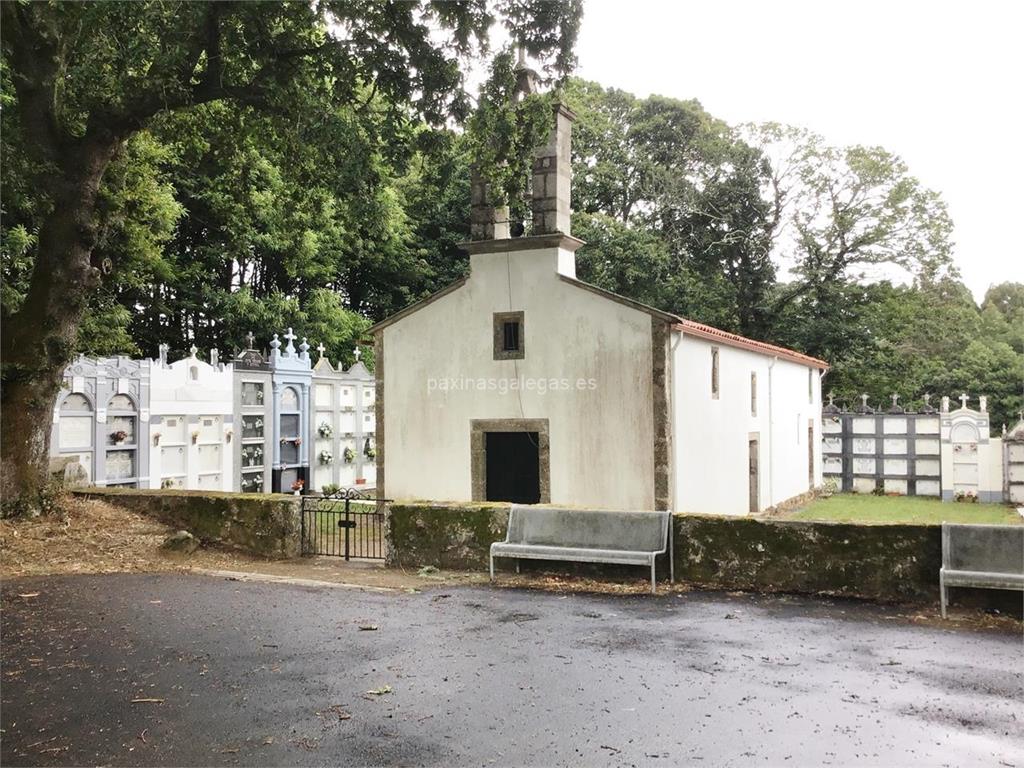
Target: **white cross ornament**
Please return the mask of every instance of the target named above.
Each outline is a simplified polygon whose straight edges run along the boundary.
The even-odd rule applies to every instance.
[[[290,352],[294,352],[294,347],[293,342],[297,337],[293,332],[292,328],[289,327],[283,337],[287,342],[286,351]]]

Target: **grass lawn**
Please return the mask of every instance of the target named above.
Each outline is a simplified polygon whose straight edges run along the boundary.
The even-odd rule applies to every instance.
[[[1024,520],[1012,507],[1000,504],[943,502],[935,498],[896,496],[881,496],[854,494],[837,494],[829,498],[816,499],[807,506],[779,515],[784,519],[871,523],[931,523],[938,524],[942,522],[1000,524],[1023,524]]]

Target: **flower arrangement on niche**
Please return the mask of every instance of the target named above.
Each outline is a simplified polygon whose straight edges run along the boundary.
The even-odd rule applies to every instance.
[[[349,447],[345,447],[343,452],[343,456],[345,463],[352,463],[355,458],[355,452]]]
[[[304,480],[298,479],[291,484],[292,491],[296,495],[300,495],[304,487]]]
[[[263,449],[259,446],[250,446],[243,448],[242,455],[245,460],[247,466],[258,466],[262,464]]]
[[[159,445],[161,436],[161,432],[154,432],[152,435],[153,442],[154,446],[155,446]]]
[[[263,488],[263,479],[262,474],[258,474],[248,479],[244,475],[241,488],[243,492],[262,492]]]
[[[225,435],[226,442],[230,443],[232,439],[233,435],[233,430],[228,429],[230,430],[226,430]]]
[[[330,424],[326,422],[322,422],[318,428],[318,433],[320,437],[326,439],[331,437],[333,433],[332,428]]]
[[[199,434],[201,434],[197,431],[193,431],[191,434],[191,440],[194,445],[198,442]]]
[[[369,444],[364,448],[364,453],[367,458],[371,460],[375,459],[376,455],[376,451],[374,446]]]
[[[121,430],[113,431],[110,436],[112,441],[115,443],[123,443],[127,439],[128,435],[127,431]]]
[[[320,464],[327,465],[331,464],[333,461],[333,457],[332,453],[328,450],[323,450],[319,453],[318,457]]]

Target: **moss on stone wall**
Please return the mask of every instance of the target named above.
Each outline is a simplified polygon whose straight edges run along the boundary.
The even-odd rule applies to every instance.
[[[934,526],[912,525],[887,525],[883,526],[688,515],[675,517],[675,573],[679,580],[718,587],[845,595],[887,600],[932,600],[938,597],[938,572],[941,562],[941,528]]]
[[[509,504],[457,504],[442,505],[423,503],[419,504],[395,504],[390,507],[388,533],[388,565],[395,567],[417,567],[429,565],[445,569],[479,569],[488,567],[490,543],[505,539],[508,521]]]
[[[209,491],[184,491],[160,489],[89,488],[75,491],[76,495],[91,496],[154,518],[170,526],[188,531],[205,543],[214,543],[269,558],[290,558],[300,555],[300,500],[294,497],[260,494],[249,494]]]
[[[707,587],[856,596],[889,601],[937,600],[937,576],[941,560],[941,531],[936,525],[888,525],[882,526],[691,515],[678,515],[674,517],[675,573],[677,580]],[[407,503],[391,506],[390,515],[388,565],[411,568],[429,565],[447,569],[487,569],[490,544],[506,537],[508,505]]]

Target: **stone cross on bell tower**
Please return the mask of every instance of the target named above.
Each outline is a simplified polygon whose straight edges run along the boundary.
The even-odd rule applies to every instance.
[[[969,398],[966,393],[962,393],[959,398],[961,402],[961,408],[966,409]]]
[[[319,359],[322,359],[324,357],[324,353],[326,349],[325,345],[322,342],[317,345],[316,349],[319,353]]]
[[[354,349],[354,357],[356,362],[358,363],[360,359],[361,355],[361,351],[359,347],[357,345]]]

